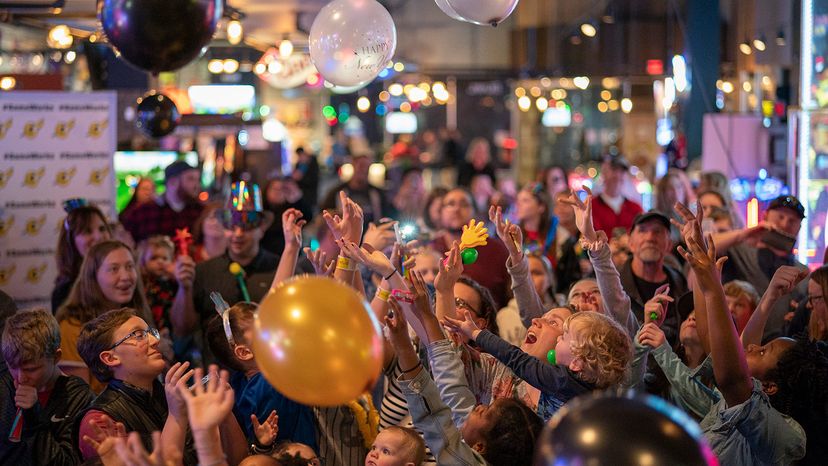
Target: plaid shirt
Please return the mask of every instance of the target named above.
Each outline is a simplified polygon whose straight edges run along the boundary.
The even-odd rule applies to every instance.
[[[125,229],[131,233],[136,243],[155,235],[167,235],[174,238],[176,229],[187,228],[192,231],[203,210],[203,206],[195,202],[187,204],[181,212],[175,212],[167,203],[163,197],[157,202],[150,202],[134,209],[125,216],[122,220]]]

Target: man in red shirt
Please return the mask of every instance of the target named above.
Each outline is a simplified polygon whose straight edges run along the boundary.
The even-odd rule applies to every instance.
[[[154,235],[166,235],[171,237],[175,235],[177,229],[188,228],[192,231],[195,224],[202,212],[203,206],[198,200],[198,196],[201,189],[200,180],[200,170],[188,164],[182,160],[178,160],[165,168],[165,183],[166,189],[163,195],[155,201],[144,204],[132,210],[122,220],[125,229],[130,232],[137,243]]]
[[[641,214],[643,210],[639,204],[624,197],[621,192],[622,188],[627,178],[630,165],[626,158],[621,155],[607,156],[604,160],[601,171],[603,190],[593,201],[593,222],[596,231],[602,230],[612,239],[615,228],[621,228],[626,232],[630,230],[637,215]]]

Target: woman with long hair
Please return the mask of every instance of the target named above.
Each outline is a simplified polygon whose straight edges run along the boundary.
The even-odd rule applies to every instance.
[[[56,316],[61,328],[61,344],[62,356],[59,365],[66,374],[78,376],[87,381],[97,394],[104,388],[91,375],[77,349],[77,341],[83,325],[110,310],[125,307],[135,309],[137,315],[147,322],[154,322],[146,301],[140,275],[136,265],[133,251],[121,241],[107,240],[94,245],[88,252],[81,266],[78,276],[67,300],[59,309]]]
[[[112,234],[104,214],[96,206],[86,205],[71,210],[67,215],[61,227],[56,249],[56,258],[58,273],[51,297],[52,312],[55,313],[68,296],[81,267],[84,257],[92,246],[102,241],[111,239]]]
[[[516,218],[522,228],[525,247],[528,251],[545,256],[554,266],[557,262],[557,251],[555,237],[557,226],[557,220],[552,213],[552,203],[542,183],[530,183],[518,193],[516,201]]]

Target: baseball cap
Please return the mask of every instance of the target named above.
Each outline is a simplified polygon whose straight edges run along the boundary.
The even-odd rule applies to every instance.
[[[191,170],[197,170],[197,167],[193,167],[183,160],[177,160],[166,167],[164,172],[165,174],[165,181],[179,176],[186,171]]]
[[[652,220],[656,220],[663,224],[668,230],[672,227],[669,218],[664,214],[655,210],[650,210],[650,211],[637,215],[634,220],[631,230],[637,226],[641,224]]]
[[[801,220],[805,218],[805,211],[804,207],[796,197],[791,195],[784,195],[771,200],[766,209],[768,211],[781,208],[787,208],[795,212]]]

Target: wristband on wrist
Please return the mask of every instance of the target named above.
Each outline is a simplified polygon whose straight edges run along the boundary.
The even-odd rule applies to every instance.
[[[402,366],[401,369],[403,374],[407,374],[412,372],[419,368],[421,365],[422,364],[418,361],[416,365],[412,368],[407,370],[402,370]]]
[[[384,277],[384,280],[387,281],[392,277],[394,277],[392,276],[398,272],[398,271],[395,267],[394,270],[386,277]]]
[[[386,289],[378,288],[376,293],[376,297],[384,301],[388,301],[389,298],[391,294],[391,291]]]
[[[342,270],[351,271],[355,270],[355,263],[350,258],[344,257],[340,255],[337,260],[336,268]]]

